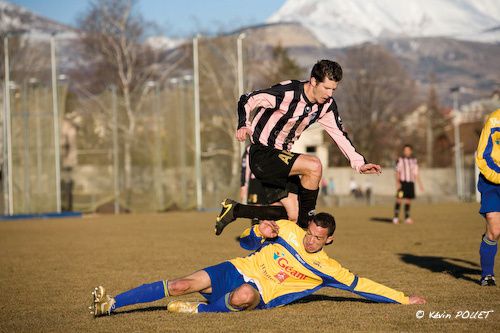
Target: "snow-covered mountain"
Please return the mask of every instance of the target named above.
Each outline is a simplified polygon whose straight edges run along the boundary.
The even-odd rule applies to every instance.
[[[32,39],[44,39],[52,33],[57,33],[59,38],[67,38],[76,37],[76,31],[74,28],[56,22],[41,16],[37,15],[30,11],[20,6],[15,5],[8,2],[0,0],[0,32],[4,32],[8,31],[13,32],[20,31],[26,33]]]
[[[441,36],[469,40],[499,43],[500,37],[500,0],[495,0],[287,0],[283,6],[268,19],[268,23],[285,22],[298,22],[311,30],[321,42],[330,47],[342,47],[365,42],[397,37],[422,37]]]
[[[176,48],[182,44],[186,43],[186,41],[187,40],[178,38],[178,39],[174,38],[170,38],[165,36],[154,36],[146,38],[145,43],[147,45],[155,49],[160,50],[168,50]]]

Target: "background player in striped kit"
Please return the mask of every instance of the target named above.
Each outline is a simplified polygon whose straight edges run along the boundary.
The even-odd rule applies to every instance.
[[[419,174],[419,170],[417,160],[413,155],[413,147],[407,143],[403,148],[403,156],[399,157],[396,164],[396,177],[397,191],[393,222],[395,224],[399,224],[399,214],[401,203],[404,202],[405,223],[412,225],[413,221],[410,216],[411,200],[415,198],[415,181],[417,182],[421,191],[423,191],[423,186]]]
[[[481,286],[496,286],[494,275],[494,263],[497,250],[497,244],[500,237],[500,109],[496,109],[488,118],[482,131],[479,142],[476,155],[476,163],[480,171],[478,182],[478,189],[481,194],[481,201],[480,214],[484,216],[486,220],[486,231],[482,239],[480,247],[480,259],[482,272],[482,276],[480,282]]]
[[[267,201],[272,202],[280,201],[285,208],[289,219],[296,221],[303,227],[307,226],[308,215],[314,213],[322,172],[322,165],[317,157],[305,154],[291,153],[292,145],[311,124],[318,122],[332,138],[357,172],[368,174],[381,172],[381,166],[365,162],[365,158],[356,151],[343,128],[342,121],[332,96],[342,78],[342,68],[338,63],[328,60],[320,60],[313,66],[309,81],[292,80],[283,82],[268,89],[260,90],[241,96],[238,106],[238,123],[236,137],[239,141],[245,141],[248,135],[251,141],[249,152],[250,168],[252,172],[264,185]],[[223,209],[217,218],[216,227],[216,234],[220,234],[226,225],[233,221],[231,210],[234,202],[226,200],[222,203]]]

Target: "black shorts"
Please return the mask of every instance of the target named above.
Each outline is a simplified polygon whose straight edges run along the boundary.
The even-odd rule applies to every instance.
[[[249,151],[249,161],[250,169],[256,178],[261,183],[262,187],[263,196],[261,204],[270,204],[278,201],[286,197],[289,193],[293,193],[297,194],[300,182],[300,176],[288,176],[295,160],[300,156],[300,154],[284,151],[258,144],[251,144]]]
[[[256,178],[250,178],[248,184],[247,204],[267,204],[267,202],[264,202],[265,196],[265,190],[261,182],[261,181]]]
[[[414,182],[407,182],[401,181],[401,188],[397,193],[397,198],[412,199],[416,198],[415,197],[415,189]]]

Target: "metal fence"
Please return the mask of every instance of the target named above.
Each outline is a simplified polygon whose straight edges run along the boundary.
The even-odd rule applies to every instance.
[[[185,68],[161,82],[147,81],[142,88],[140,106],[135,110],[133,136],[127,127],[130,122],[123,97],[112,84],[105,91],[91,95],[83,93],[76,82],[60,68],[55,60],[67,56],[59,51],[51,55],[50,42],[42,42],[7,51],[7,55],[15,62],[4,61],[1,98],[4,108],[2,115],[3,197],[1,211],[6,214],[40,213],[60,210],[73,210],[86,212],[151,211],[163,211],[173,209],[193,209],[198,207],[197,197],[194,76],[192,68]],[[222,198],[237,191],[232,155],[240,156],[239,149],[233,151],[234,143],[228,143],[227,133],[218,133],[218,123],[229,121],[217,112],[204,112],[214,108],[202,96],[201,143],[206,154],[201,160],[202,208],[215,207]],[[21,57],[34,52],[44,55],[40,66],[31,68],[24,66]],[[201,45],[203,51],[221,55],[221,50]],[[210,86],[202,86],[201,93],[209,93]],[[235,97],[232,91],[227,97],[234,102]],[[57,100],[56,106],[58,113],[54,111],[54,95]],[[227,83],[231,90],[236,84]]]
[[[231,39],[195,42],[189,50],[192,55],[184,66],[162,81],[146,81],[139,87],[140,102],[132,115],[128,114],[123,94],[113,84],[95,94],[82,90],[80,83],[55,61],[71,57],[70,47],[56,49],[53,36],[50,42],[41,40],[34,45],[19,45],[11,50],[4,44],[1,99],[4,107],[2,114],[2,181],[3,197],[1,211],[5,214],[38,213],[65,210],[73,210],[86,212],[155,211],[217,207],[222,198],[237,195],[238,188],[241,147],[234,139],[236,120],[236,101],[241,93],[257,85],[259,72],[251,69],[250,55],[242,47],[243,34]],[[197,117],[197,101],[195,88],[199,89],[200,128],[196,131]],[[254,49],[254,66],[261,66]],[[245,53],[247,57],[244,70],[242,59]],[[197,160],[201,166],[197,175]],[[195,66],[199,55],[199,68]],[[197,145],[197,133],[201,139]]]

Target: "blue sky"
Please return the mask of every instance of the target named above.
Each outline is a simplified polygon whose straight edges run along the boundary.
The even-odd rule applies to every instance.
[[[188,36],[198,32],[212,32],[233,30],[243,26],[262,23],[283,5],[285,0],[167,0],[138,0],[137,5],[139,10],[145,18],[158,24],[165,34],[172,36]],[[75,25],[78,15],[84,12],[88,6],[89,0],[7,0],[7,1],[24,7],[38,14],[69,25]]]

